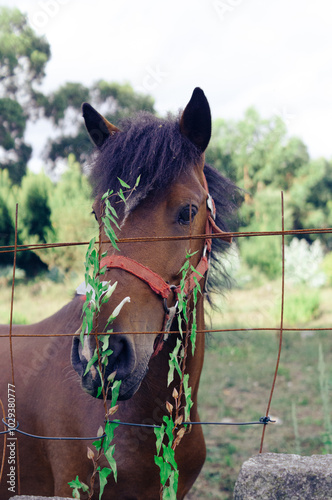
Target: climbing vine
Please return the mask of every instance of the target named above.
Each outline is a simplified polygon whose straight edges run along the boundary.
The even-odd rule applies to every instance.
[[[100,268],[100,261],[107,253],[100,253],[100,244],[96,245],[96,237],[89,242],[85,259],[85,276],[84,287],[86,298],[82,308],[82,325],[80,331],[80,340],[83,346],[85,336],[94,335],[96,342],[96,347],[90,360],[88,361],[84,375],[88,373],[92,366],[95,366],[100,377],[101,384],[98,388],[97,397],[102,397],[105,409],[105,425],[100,427],[97,434],[99,438],[93,442],[96,452],[87,447],[87,457],[92,461],[93,469],[89,486],[82,482],[78,477],[67,484],[73,489],[72,493],[74,498],[80,498],[80,491],[89,493],[89,500],[94,495],[96,477],[99,476],[99,499],[101,499],[109,476],[112,474],[117,482],[117,468],[114,456],[115,446],[112,442],[114,437],[114,431],[119,424],[118,420],[109,420],[110,416],[114,415],[118,408],[117,402],[120,390],[121,380],[115,380],[116,372],[110,374],[107,378],[107,384],[104,380],[104,374],[110,358],[113,352],[109,345],[110,335],[113,331],[111,326],[125,304],[130,301],[129,297],[124,298],[113,311],[109,317],[104,327],[105,331],[102,335],[98,334],[99,326],[99,316],[102,306],[109,301],[117,286],[117,282],[113,283],[101,280],[106,271],[106,266]],[[133,189],[120,179],[121,188],[115,195],[113,190],[109,190],[102,196],[101,201],[103,205],[103,214],[101,218],[106,236],[114,248],[118,250],[117,243],[118,239],[113,226],[120,230],[117,220],[118,215],[109,198],[116,195],[125,203],[137,187],[140,179],[138,178]],[[107,459],[109,466],[101,468],[100,464],[102,456]],[[111,390],[111,408],[107,410],[107,400]]]
[[[190,427],[190,412],[193,405],[189,383],[189,375],[186,371],[186,363],[190,342],[192,346],[192,352],[194,356],[197,330],[196,309],[198,295],[200,288],[197,277],[193,277],[196,286],[190,296],[186,296],[185,287],[188,273],[192,271],[197,272],[190,264],[190,260],[194,253],[187,253],[185,262],[180,271],[182,275],[180,283],[180,291],[178,295],[178,327],[180,335],[173,350],[170,354],[169,359],[168,386],[174,382],[177,374],[180,380],[178,388],[174,387],[172,394],[173,404],[167,401],[166,406],[169,415],[163,416],[163,422],[160,428],[155,428],[157,454],[154,461],[160,470],[160,500],[176,500],[177,496],[179,472],[175,457],[175,450]],[[188,305],[192,299],[192,305]]]
[[[89,243],[85,259],[85,275],[84,288],[86,297],[82,310],[82,325],[80,331],[80,340],[83,346],[85,336],[94,335],[96,348],[86,367],[85,376],[94,365],[99,373],[101,383],[96,396],[103,399],[105,410],[105,425],[100,427],[97,433],[98,439],[93,442],[94,450],[87,448],[87,457],[92,463],[93,470],[89,485],[82,482],[78,476],[69,483],[74,498],[80,499],[80,492],[88,492],[88,498],[91,500],[95,490],[96,477],[99,479],[99,499],[101,499],[109,476],[113,474],[114,480],[117,481],[117,468],[114,456],[115,444],[112,444],[115,430],[119,424],[119,420],[110,419],[116,412],[118,408],[117,402],[122,381],[115,379],[116,372],[110,374],[105,382],[104,375],[109,359],[113,352],[109,345],[112,323],[130,298],[126,297],[113,311],[107,321],[103,334],[98,334],[98,322],[101,309],[110,299],[117,286],[117,282],[113,283],[101,280],[106,271],[106,266],[100,268],[100,261],[107,253],[102,254],[95,237]],[[154,428],[156,439],[156,451],[155,462],[160,470],[160,500],[176,500],[178,486],[179,472],[175,457],[175,450],[190,427],[190,412],[193,405],[189,383],[189,376],[186,372],[186,361],[190,343],[194,355],[197,328],[196,317],[196,307],[200,286],[195,275],[195,287],[190,297],[186,297],[185,286],[188,273],[195,270],[190,264],[190,259],[194,254],[188,253],[184,264],[181,269],[180,290],[178,294],[178,321],[179,337],[169,359],[168,387],[179,377],[179,381],[173,389],[172,402],[166,401],[168,415],[164,415],[162,425]],[[103,214],[101,218],[105,233],[112,246],[118,250],[117,243],[118,239],[114,227],[120,230],[117,213],[110,201],[111,197],[117,195],[125,204],[139,183],[139,177],[133,189],[120,179],[121,188],[116,194],[111,189],[102,196]],[[107,459],[109,467],[100,467],[102,456]],[[108,411],[107,400],[111,390],[111,405]]]

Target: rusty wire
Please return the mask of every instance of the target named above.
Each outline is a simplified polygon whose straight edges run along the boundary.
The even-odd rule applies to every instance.
[[[264,332],[269,331],[279,333],[279,343],[277,360],[265,416],[261,418],[259,422],[237,423],[232,423],[232,425],[263,424],[263,429],[259,453],[262,452],[266,427],[267,423],[271,421],[268,415],[272,400],[277,377],[282,347],[282,336],[285,331],[291,332],[304,331],[332,331],[332,327],[320,328],[284,328],[283,324],[284,318],[284,295],[285,273],[285,236],[294,235],[292,236],[307,234],[332,234],[332,228],[291,230],[284,230],[284,211],[283,192],[281,195],[282,231],[248,232],[227,232],[222,235],[218,234],[206,235],[207,234],[185,236],[181,237],[150,237],[128,238],[119,238],[118,243],[152,242],[206,239],[207,237],[212,238],[246,237],[269,236],[282,236],[282,290],[281,309],[280,326],[275,328],[268,327],[252,328],[206,329],[196,331],[200,333],[243,332],[260,331]],[[17,245],[17,232],[18,204],[16,207],[15,230],[15,244],[8,246],[0,246],[0,254],[5,253],[14,253],[13,275],[11,299],[11,307],[9,333],[0,335],[0,337],[8,337],[10,342],[11,362],[13,384],[14,386],[14,362],[12,348],[12,339],[19,337],[42,337],[75,336],[75,333],[54,334],[50,333],[40,334],[12,334],[12,327],[13,310],[14,300],[15,278],[16,258],[17,252],[41,250],[45,249],[87,245],[90,242],[74,242],[45,244]],[[153,332],[142,332],[125,332],[128,334],[159,334],[159,331]],[[219,422],[202,422],[200,425],[204,424],[221,425]],[[140,424],[122,423],[125,425],[142,425]],[[180,333],[177,331],[173,331],[169,334],[175,334]],[[100,234],[99,237],[99,245],[104,242],[100,242]]]
[[[279,343],[277,359],[273,380],[269,398],[267,407],[266,412],[266,417],[268,417],[270,409],[276,382],[280,360],[281,354],[283,335],[284,311],[284,300],[285,278],[285,247],[284,224],[284,205],[283,192],[281,192],[281,206],[282,232],[283,230],[282,239],[282,272],[281,295],[281,313],[280,322],[279,339]],[[265,435],[266,425],[263,426],[260,446],[259,453],[262,453]]]
[[[175,241],[204,239],[208,238],[212,239],[216,238],[223,239],[247,237],[268,236],[282,236],[312,234],[332,234],[332,228],[327,228],[317,229],[313,228],[311,229],[289,230],[257,232],[226,232],[222,235],[218,234],[204,234],[184,236],[145,237],[125,238],[120,238],[117,240],[119,244],[128,243]],[[46,249],[71,247],[74,246],[84,246],[89,244],[88,240],[83,242],[73,242],[34,244],[26,245],[16,245],[17,252],[41,250]],[[0,254],[5,253],[12,253],[16,250],[14,245],[10,245],[8,246],[0,246]],[[104,240],[99,243],[110,243]]]
[[[264,332],[280,332],[280,326],[278,327],[268,327],[250,328],[208,329],[198,329],[196,334],[213,333],[225,333],[229,332],[233,333],[240,332],[244,332],[249,333],[253,331]],[[37,337],[41,338],[54,337],[72,337],[77,336],[77,332],[73,333],[50,333],[28,334],[21,333],[19,334],[12,334],[10,338],[16,338]],[[291,328],[283,327],[283,332],[301,332],[324,331],[332,331],[332,327],[299,328]],[[126,331],[126,334],[131,335],[138,335],[142,334],[151,335],[156,335],[162,333],[159,331]],[[117,335],[119,332],[97,332],[97,335]],[[168,332],[168,335],[175,335],[181,332],[175,330]],[[10,334],[1,334],[0,338],[8,338]],[[89,334],[83,334],[87,336]]]

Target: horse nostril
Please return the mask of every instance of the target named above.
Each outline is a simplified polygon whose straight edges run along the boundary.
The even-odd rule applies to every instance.
[[[132,342],[123,335],[115,334],[109,344],[109,346],[113,352],[108,359],[108,363],[106,371],[106,375],[109,376],[111,373],[116,372],[116,379],[121,380],[125,378],[132,373],[135,366],[135,353],[133,347]]]
[[[74,337],[72,346],[71,357],[71,362],[73,367],[77,373],[81,376],[83,375],[84,368],[83,367],[82,361],[79,354],[79,347],[80,341],[78,337]]]

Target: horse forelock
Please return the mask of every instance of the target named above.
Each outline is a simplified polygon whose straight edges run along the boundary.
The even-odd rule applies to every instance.
[[[140,184],[128,201],[125,214],[134,209],[151,192],[165,191],[181,174],[189,171],[200,159],[201,153],[188,139],[181,134],[179,124],[179,117],[169,116],[165,119],[158,118],[146,112],[141,112],[128,119],[121,121],[121,132],[115,134],[107,140],[102,149],[97,152],[91,166],[90,177],[94,190],[95,198],[101,197],[108,189],[118,192],[121,187],[120,179],[128,184],[131,188],[135,186],[136,180],[140,177]]]

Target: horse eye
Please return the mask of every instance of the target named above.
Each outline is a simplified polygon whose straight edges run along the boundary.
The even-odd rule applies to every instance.
[[[98,222],[98,219],[96,214],[94,210],[92,210],[91,214],[93,214],[97,222]]]
[[[196,215],[198,211],[197,207],[193,205],[188,205],[184,207],[183,207],[179,213],[178,218],[178,223],[182,225],[189,225]]]

